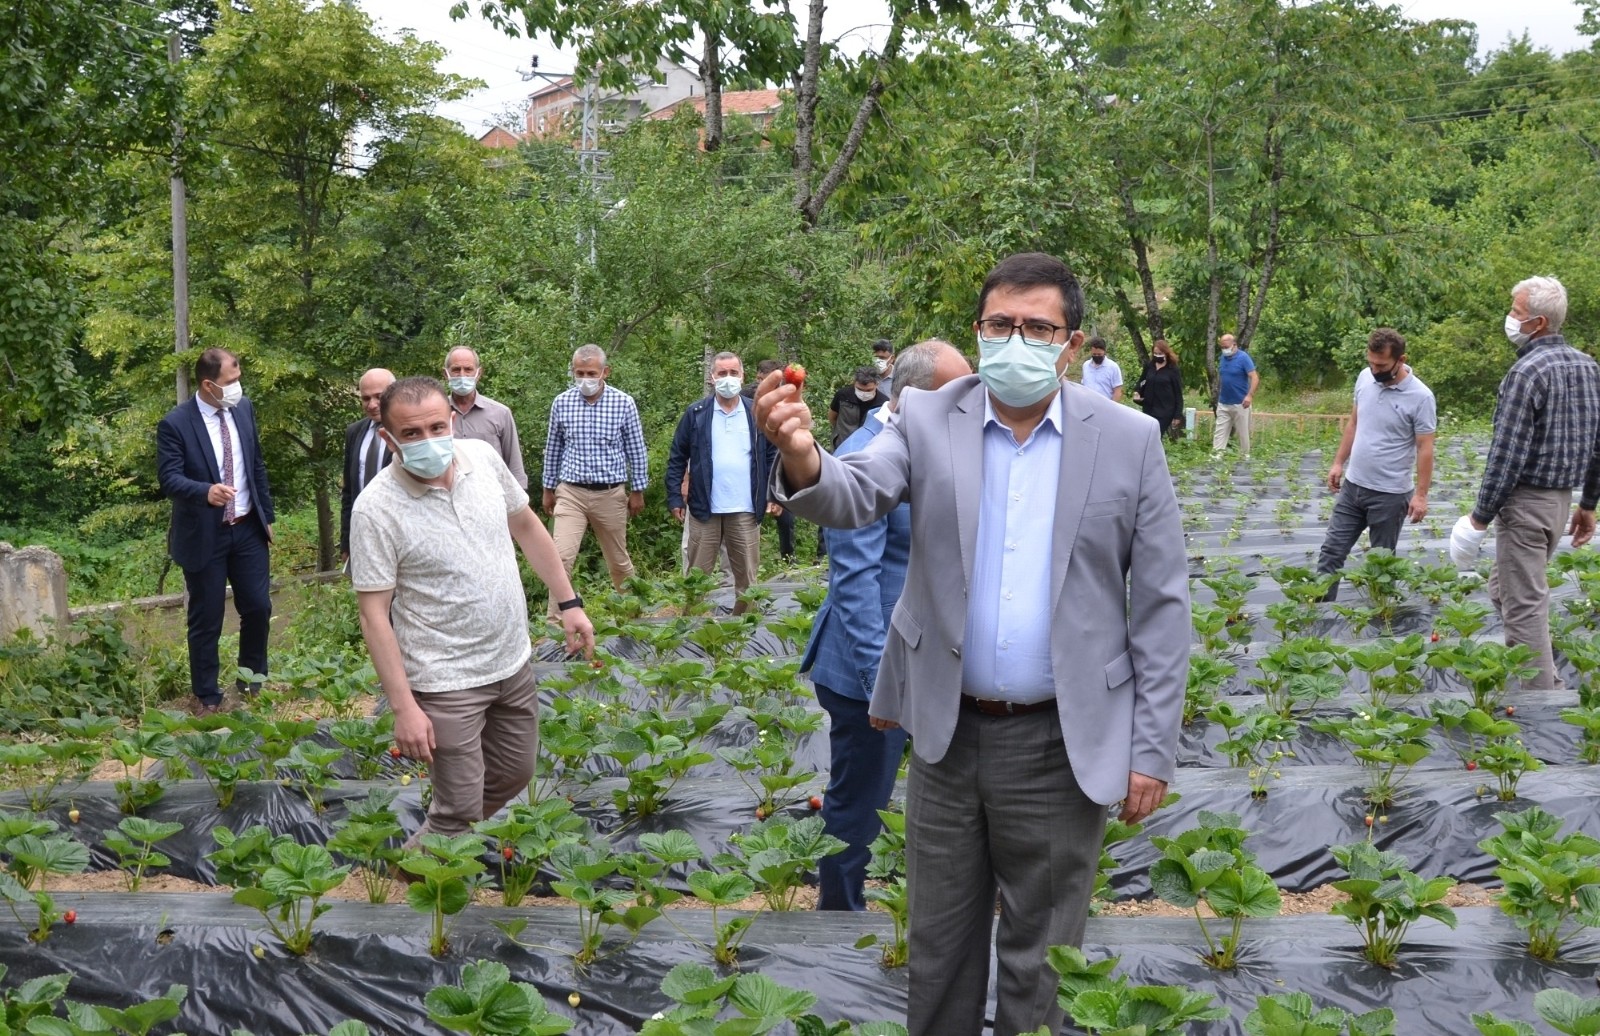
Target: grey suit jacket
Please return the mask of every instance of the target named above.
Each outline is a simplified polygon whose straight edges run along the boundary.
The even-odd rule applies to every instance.
[[[1130,769],[1166,781],[1173,776],[1191,639],[1186,554],[1179,513],[1155,420],[1069,383],[1062,388],[1064,439],[1050,563],[1055,589],[1051,649],[1063,738],[1078,782],[1090,799],[1109,804],[1125,796]],[[872,522],[903,501],[911,502],[912,542],[905,589],[893,613],[872,700],[870,715],[898,722],[908,730],[918,757],[936,764],[948,750],[959,710],[967,594],[974,564],[981,491],[986,390],[975,374],[949,383],[934,392],[904,391],[896,420],[865,449],[839,458],[819,450],[822,468],[819,484],[790,496],[784,491],[781,464],[774,467],[774,497],[797,514],[824,526],[852,529]]]

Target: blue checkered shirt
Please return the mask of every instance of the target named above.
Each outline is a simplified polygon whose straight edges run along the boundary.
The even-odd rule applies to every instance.
[[[1568,489],[1581,485],[1580,508],[1594,510],[1600,491],[1600,363],[1569,345],[1560,334],[1543,336],[1518,349],[1518,357],[1501,382],[1494,417],[1494,432],[1473,516],[1482,524],[1492,523],[1513,489],[1522,484],[1549,489]]]
[[[647,451],[636,403],[630,395],[605,385],[598,403],[587,403],[576,387],[557,395],[551,408],[542,479],[544,489],[554,489],[560,482],[590,484],[628,482],[630,491],[643,491],[648,483]]]

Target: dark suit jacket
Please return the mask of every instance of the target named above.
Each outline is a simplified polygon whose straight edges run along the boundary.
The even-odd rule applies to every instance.
[[[685,507],[680,488],[686,466],[690,471],[690,485],[687,509],[698,521],[708,521],[711,516],[710,507],[712,475],[711,423],[717,397],[708,396],[690,405],[680,420],[671,445],[665,478],[668,508]],[[754,512],[758,517],[763,516],[770,497],[768,482],[777,456],[776,448],[755,426],[753,401],[743,399],[751,443],[751,487]]]
[[[344,555],[349,553],[349,530],[353,504],[360,492],[360,451],[372,421],[365,417],[350,424],[347,429],[345,442],[343,476],[341,495],[341,511],[339,549]],[[384,452],[384,465],[391,455]]]
[[[210,504],[206,498],[211,486],[223,480],[197,400],[193,397],[169,411],[159,422],[157,432],[158,477],[163,494],[172,499],[173,509],[168,543],[170,556],[185,571],[198,571],[212,560],[224,509]],[[253,503],[249,517],[261,523],[264,531],[274,520],[273,503],[250,400],[244,398],[233,410],[234,423],[238,431],[245,471],[235,473],[236,480],[247,476]]]

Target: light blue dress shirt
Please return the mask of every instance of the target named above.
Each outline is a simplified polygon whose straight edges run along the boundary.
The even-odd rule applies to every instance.
[[[745,412],[747,401],[742,397],[736,397],[739,405],[728,413],[716,402],[711,408],[711,437],[712,477],[709,510],[714,514],[753,512],[752,494],[751,449],[749,422]]]
[[[983,471],[975,554],[962,652],[963,693],[983,698],[1034,704],[1055,697],[1055,683],[1050,652],[1053,530],[1063,441],[1060,391],[1027,441],[1019,445],[986,398],[983,443]]]

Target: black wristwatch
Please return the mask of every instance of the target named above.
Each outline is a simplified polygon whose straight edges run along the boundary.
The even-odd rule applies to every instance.
[[[579,595],[574,595],[571,599],[558,603],[557,607],[559,611],[565,611],[573,609],[581,609],[584,605],[583,599]]]

